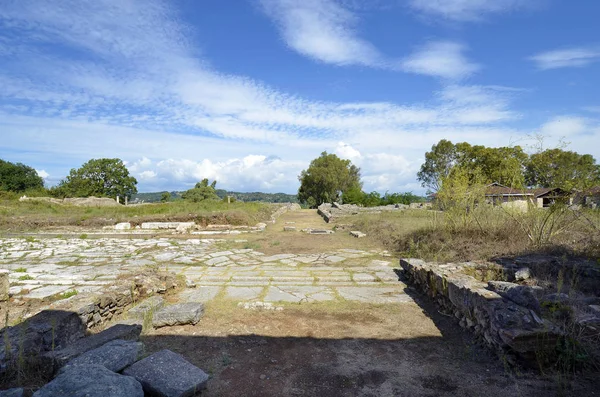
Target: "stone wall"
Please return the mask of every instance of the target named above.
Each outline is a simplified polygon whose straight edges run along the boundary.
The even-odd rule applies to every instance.
[[[390,211],[396,211],[408,209],[431,209],[431,203],[413,203],[409,205],[397,204],[384,206],[364,207],[352,204],[340,204],[335,202],[331,204],[327,203],[322,204],[317,208],[318,214],[322,216],[326,222],[330,222],[337,217],[353,215],[357,215],[363,213],[378,213]]]
[[[443,311],[456,317],[461,326],[471,331],[489,346],[500,353],[511,363],[519,362],[533,365],[537,365],[542,358],[547,360],[549,351],[553,351],[562,334],[558,327],[549,321],[541,318],[534,305],[528,305],[527,295],[531,290],[511,283],[498,283],[513,287],[513,297],[499,290],[493,291],[488,284],[479,281],[461,272],[463,266],[454,264],[444,264],[426,263],[417,259],[402,259],[400,263],[408,280],[418,289],[434,299]]]

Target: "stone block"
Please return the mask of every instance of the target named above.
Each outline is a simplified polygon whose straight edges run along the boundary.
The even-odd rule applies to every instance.
[[[190,397],[206,387],[209,376],[199,368],[191,364],[180,355],[169,350],[162,350],[134,364],[123,371],[123,374],[133,377],[142,384],[144,390],[151,395],[161,397]]]
[[[0,391],[0,397],[24,397],[24,389],[22,388],[14,388],[6,390]]]
[[[130,309],[127,313],[128,318],[142,321],[149,315],[161,309],[164,305],[164,298],[157,296],[153,296],[147,299],[146,299],[139,304]]]
[[[287,231],[296,231],[296,227],[294,226],[284,226],[284,229],[282,230]]]
[[[515,280],[518,281],[523,281],[528,279],[531,278],[531,272],[529,268],[527,267],[523,267],[515,271]]]
[[[116,230],[130,230],[131,228],[131,224],[128,222],[123,222],[115,225],[114,228]]]
[[[204,304],[197,302],[187,302],[164,307],[155,312],[153,316],[152,325],[156,327],[192,324],[194,325],[198,323],[204,312]]]
[[[81,365],[79,366],[69,366],[53,380],[34,393],[32,397],[144,397],[144,393],[141,385],[135,378],[114,373],[101,365]]]
[[[10,286],[9,279],[9,273],[8,271],[0,270],[0,302],[5,301],[9,299],[9,290]]]
[[[142,353],[144,345],[140,342],[117,339],[107,343],[98,348],[86,352],[67,363],[66,367],[76,365],[101,365],[114,372],[119,372],[137,361]]]
[[[366,237],[366,234],[359,231],[350,231],[350,235],[356,238],[362,238]]]
[[[55,350],[44,354],[43,359],[48,365],[55,369],[60,368],[73,359],[89,351],[97,348],[111,341],[119,339],[122,340],[129,340],[138,341],[142,329],[141,325],[137,324],[131,325],[121,324],[117,324],[107,329],[82,339],[75,343],[71,344],[64,348],[59,350]]]

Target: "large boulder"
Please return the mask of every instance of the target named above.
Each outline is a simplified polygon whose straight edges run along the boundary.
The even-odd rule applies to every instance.
[[[152,326],[156,327],[191,324],[195,325],[198,323],[204,312],[204,306],[202,303],[194,302],[187,302],[164,307],[153,314]]]
[[[195,395],[197,392],[205,388],[209,377],[206,373],[186,360],[180,355],[169,350],[162,350],[134,364],[130,367],[124,370],[123,374],[133,377],[142,384],[144,390],[150,395],[160,397],[187,397]]]
[[[117,339],[124,340],[129,340],[138,341],[142,329],[141,325],[137,324],[132,325],[118,324],[105,330],[82,339],[76,343],[70,345],[62,349],[52,351],[45,354],[42,357],[47,366],[56,370],[75,358],[89,351],[97,348]]]
[[[18,359],[27,361],[38,360],[41,354],[56,349],[62,349],[85,336],[85,327],[77,313],[59,310],[45,310],[35,315],[24,322],[13,327],[8,327],[0,331],[0,375]]]
[[[67,367],[77,365],[90,365],[94,364],[101,365],[114,372],[119,372],[137,361],[142,353],[143,349],[143,345],[141,342],[120,340],[115,340],[105,344],[98,348],[85,352],[78,357],[68,362]]]
[[[101,365],[80,365],[78,366],[67,366],[56,378],[33,394],[33,397],[145,397],[141,384],[135,379],[131,377],[118,374],[113,372]]]

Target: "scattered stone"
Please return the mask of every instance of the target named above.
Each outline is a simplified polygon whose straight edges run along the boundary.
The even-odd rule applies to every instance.
[[[567,294],[563,293],[553,293],[551,294],[545,295],[542,299],[541,298],[542,302],[556,303],[560,303],[564,304],[569,302],[570,300],[569,296]]]
[[[186,278],[186,288],[196,288],[196,284],[195,282],[191,280]]]
[[[120,375],[113,372],[101,365],[79,365],[77,366],[69,366],[53,380],[34,393],[32,397],[145,397],[141,384],[135,379],[129,376]]]
[[[256,226],[260,231],[261,229],[261,231],[266,229],[267,225],[268,224],[262,223],[257,223]]]
[[[195,226],[195,222],[146,222],[141,224],[141,229],[176,229],[180,227],[185,227],[183,228],[189,229]]]
[[[357,238],[362,238],[366,237],[366,234],[359,231],[350,231],[350,235]]]
[[[134,363],[139,359],[143,349],[143,345],[141,342],[120,340],[118,339],[107,343],[98,348],[86,352],[67,363],[67,367],[75,365],[89,365],[96,364],[101,365],[114,372],[119,372]]]
[[[285,309],[281,306],[275,306],[270,302],[263,302],[257,301],[259,302],[240,302],[239,301],[238,306],[247,310],[266,310],[268,311],[270,310],[281,311]]]
[[[195,395],[197,392],[205,388],[209,377],[206,373],[199,368],[191,364],[180,355],[169,350],[162,350],[134,364],[122,372],[125,375],[131,376],[141,383],[145,391],[149,394],[161,397],[186,397]]]
[[[323,235],[332,234],[336,233],[332,230],[318,229],[307,229],[307,233],[309,234],[318,235]]]
[[[523,281],[528,279],[531,278],[531,272],[529,268],[527,267],[522,267],[524,268],[519,268],[515,273],[515,280],[518,281]]]
[[[70,344],[63,349],[51,351],[42,356],[42,360],[49,366],[55,370],[63,366],[72,360],[89,351],[104,345],[109,342],[116,340],[120,340],[137,341],[142,330],[142,326],[138,324],[131,325],[121,324],[116,324],[108,329],[81,339],[76,343]]]
[[[132,228],[130,223],[128,222],[122,222],[124,223],[119,223],[114,226],[114,229],[117,230],[129,230]]]
[[[148,315],[150,315],[163,307],[165,303],[163,298],[158,296],[152,296],[139,304],[128,311],[127,315],[129,319],[134,319],[143,321]]]
[[[258,377],[262,380],[264,380],[268,377],[264,374],[262,374]]]
[[[287,231],[296,231],[296,227],[294,226],[284,226],[284,229],[282,230]]]
[[[23,397],[24,395],[24,389],[22,388],[13,388],[6,390],[0,391],[0,397]]]
[[[153,317],[152,324],[155,327],[192,324],[194,325],[198,323],[204,312],[204,304],[197,302],[188,302],[186,303],[180,303],[164,307],[155,312]]]

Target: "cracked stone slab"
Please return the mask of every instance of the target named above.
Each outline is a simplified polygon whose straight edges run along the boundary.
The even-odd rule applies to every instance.
[[[226,288],[226,296],[233,299],[246,300],[251,300],[256,299],[264,292],[264,287],[257,287],[235,286],[230,286]]]
[[[24,298],[31,299],[45,299],[66,291],[72,289],[72,286],[66,286],[48,285],[33,290],[23,296]]]
[[[218,256],[204,262],[207,263],[205,264],[212,266],[224,263],[224,262],[228,262],[230,260],[225,256]]]
[[[334,293],[330,288],[322,286],[272,286],[267,289],[267,294],[264,301],[277,302],[281,301],[286,302],[304,302],[321,301],[334,300]]]
[[[369,303],[401,303],[412,302],[412,299],[400,289],[396,287],[373,287],[369,286],[345,287],[340,286],[336,288],[340,296],[347,300]]]
[[[220,286],[198,286],[192,289],[188,289],[182,292],[179,296],[179,302],[207,302],[215,298],[215,297],[220,291],[222,287]]]

